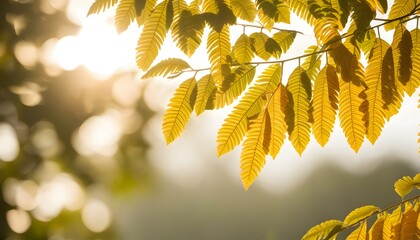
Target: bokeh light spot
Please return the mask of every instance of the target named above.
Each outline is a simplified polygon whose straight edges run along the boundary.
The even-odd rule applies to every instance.
[[[19,151],[19,145],[16,133],[12,127],[8,124],[4,123],[0,123],[0,160],[7,162],[13,161],[18,155]]]
[[[90,199],[85,206],[82,211],[82,220],[86,227],[90,230],[94,232],[102,232],[106,230],[109,226],[111,222],[111,213],[109,209],[102,201],[95,199]]]
[[[23,233],[27,231],[31,224],[31,219],[29,215],[26,211],[18,209],[12,209],[14,210],[9,210],[6,214],[7,223],[12,230],[17,233]]]

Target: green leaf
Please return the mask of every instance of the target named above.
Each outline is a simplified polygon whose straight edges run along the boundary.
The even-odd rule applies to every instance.
[[[344,221],[344,224],[347,226],[353,225],[354,224],[371,216],[376,213],[380,211],[381,209],[375,206],[371,205],[367,205],[362,207],[361,207],[354,210],[348,214]]]
[[[341,231],[343,227],[343,223],[341,221],[337,220],[330,220],[322,223],[311,228],[302,238],[302,240],[322,240],[335,239],[335,236]]]
[[[197,98],[195,102],[195,106],[194,108],[197,115],[197,116],[204,112],[208,107],[210,105],[211,105],[213,100],[212,97],[214,94],[216,89],[215,84],[211,75],[206,75],[200,79],[197,84]]]
[[[182,132],[185,128],[190,116],[194,106],[196,98],[197,90],[196,85],[196,81],[193,77],[183,82],[175,92],[174,96],[171,99],[168,108],[165,113],[163,119],[162,131],[167,144],[173,142]]]
[[[148,69],[154,60],[157,56],[161,46],[166,36],[168,30],[166,26],[166,8],[169,0],[165,0],[155,7],[149,18],[144,25],[144,28],[138,41],[136,50],[137,50],[136,60],[138,67],[144,71]]]
[[[163,60],[152,67],[142,76],[142,79],[152,78],[153,77],[160,76],[164,77],[170,74],[177,74],[181,72],[183,70],[191,68],[189,64],[183,60],[182,59],[174,58],[170,58]]]
[[[96,0],[91,6],[89,10],[87,15],[96,14],[106,10],[110,8],[119,2],[117,1],[119,0]]]

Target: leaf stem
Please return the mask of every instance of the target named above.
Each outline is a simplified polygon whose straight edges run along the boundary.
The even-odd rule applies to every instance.
[[[280,31],[292,32],[304,35],[305,34],[301,32],[296,30],[286,29],[279,28],[275,27],[272,27],[272,29]],[[259,26],[250,24],[236,23],[235,25],[246,27],[256,28],[263,29],[265,28],[263,26]]]

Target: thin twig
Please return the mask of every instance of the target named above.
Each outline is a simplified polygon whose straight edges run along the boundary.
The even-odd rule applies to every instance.
[[[235,25],[246,27],[256,28],[263,29],[264,29],[264,26],[259,26],[250,24],[236,23]],[[296,30],[286,29],[279,28],[275,27],[270,28],[276,30],[281,31],[292,32],[304,35],[305,34],[301,32]]]

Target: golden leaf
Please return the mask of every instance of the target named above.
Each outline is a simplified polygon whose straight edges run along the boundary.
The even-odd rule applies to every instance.
[[[354,230],[346,239],[347,240],[366,240],[367,234],[367,225],[366,221],[363,221],[359,226],[359,227]]]
[[[230,0],[231,5],[233,13],[239,18],[249,22],[253,22],[257,14],[257,10],[255,5],[253,1],[249,0]]]
[[[341,221],[337,220],[330,220],[322,223],[311,228],[302,238],[302,240],[318,240],[331,239],[335,239],[335,237],[342,228],[343,227],[343,223]]]
[[[120,1],[116,10],[115,19],[115,26],[118,32],[119,33],[120,33],[126,30],[131,23],[132,22],[136,19],[137,15],[136,14],[135,4],[135,0],[120,0]]]
[[[268,111],[270,116],[271,126],[271,136],[270,141],[269,152],[273,159],[276,157],[280,149],[284,142],[286,136],[287,130],[287,126],[285,117],[287,108],[289,103],[288,91],[284,85],[280,83],[269,101],[268,106]]]
[[[212,95],[214,95],[216,88],[215,89],[215,84],[211,75],[206,75],[200,79],[197,84],[197,98],[195,102],[195,106],[194,108],[197,115],[197,116],[204,112],[208,107],[210,105],[212,105],[212,101],[215,99],[212,99]]]
[[[233,52],[236,59],[240,64],[246,63],[250,62],[253,58],[254,54],[252,50],[251,41],[249,37],[245,34],[240,34],[242,35],[238,38],[233,47]]]
[[[408,14],[414,10],[415,9],[417,0],[395,0],[394,3],[391,8],[390,12],[388,16],[388,19],[393,19],[400,18]],[[391,21],[384,26],[385,30],[388,31],[393,29],[398,25],[399,21]],[[407,17],[402,19],[401,20],[405,19],[409,17]]]
[[[91,6],[89,10],[87,15],[96,14],[106,10],[118,3],[119,0],[96,0]]]
[[[168,144],[175,140],[181,133],[185,128],[190,116],[194,106],[197,92],[196,83],[196,79],[192,78],[183,82],[175,92],[174,96],[171,99],[167,109],[164,115],[163,120],[162,130],[167,144]]]
[[[372,205],[368,205],[361,207],[354,210],[348,214],[344,221],[344,224],[348,226],[352,225],[362,220],[363,220],[372,215],[375,213],[380,211],[380,208],[377,207]]]
[[[170,74],[177,74],[186,69],[191,68],[188,63],[181,59],[175,58],[169,58],[164,60],[163,60],[152,67],[142,76],[142,79],[153,78],[151,77],[162,76],[164,77]]]
[[[220,33],[213,29],[211,30],[207,40],[207,51],[209,55],[209,60],[211,64],[211,73],[216,84],[221,85],[223,81],[222,65],[227,63],[226,58],[230,53],[231,47],[230,43],[230,39],[229,26],[225,25]]]

